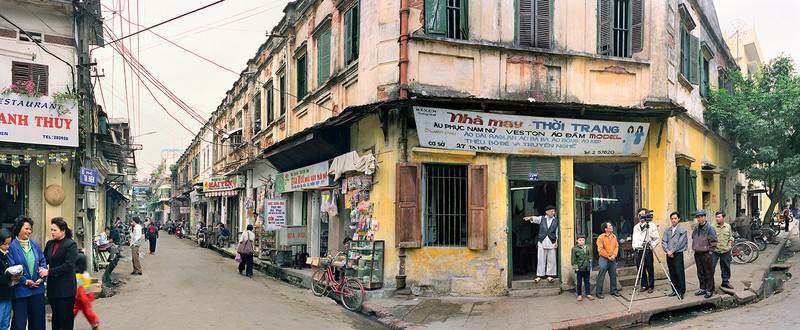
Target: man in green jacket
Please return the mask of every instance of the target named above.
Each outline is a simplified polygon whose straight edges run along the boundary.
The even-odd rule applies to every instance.
[[[721,270],[721,274],[722,282],[721,287],[729,289],[734,289],[730,283],[731,272],[730,267],[732,259],[731,250],[733,245],[732,228],[725,220],[726,213],[723,211],[717,211],[715,214],[716,223],[714,227],[717,237],[718,242],[711,256],[712,262],[712,268],[716,270],[717,263],[719,262]]]

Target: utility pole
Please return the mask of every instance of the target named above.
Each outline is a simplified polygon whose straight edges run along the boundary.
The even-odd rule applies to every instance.
[[[93,119],[96,115],[94,97],[90,77],[92,63],[89,54],[89,41],[90,37],[89,30],[90,22],[93,18],[86,7],[88,1],[73,0],[73,14],[76,28],[77,78],[77,84],[76,89],[80,97],[79,101],[84,115],[84,137],[84,151],[80,161],[81,165],[91,168],[95,152],[92,136],[93,130]],[[92,248],[92,238],[94,234],[94,221],[95,217],[94,210],[89,208],[88,198],[97,198],[89,194],[97,194],[91,187],[83,185],[76,186],[77,203],[76,208],[81,210],[75,224],[76,232],[82,233],[79,242],[83,247],[84,251],[94,252]],[[93,269],[93,258],[87,257],[88,269]],[[80,230],[78,230],[78,220],[80,220]]]

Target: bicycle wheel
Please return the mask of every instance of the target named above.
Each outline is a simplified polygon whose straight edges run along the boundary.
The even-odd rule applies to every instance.
[[[760,253],[756,244],[750,241],[745,241],[744,243],[748,245],[752,248],[753,254],[752,258],[747,262],[752,262],[758,259]]]
[[[351,311],[358,311],[361,307],[365,298],[365,290],[362,284],[358,279],[349,278],[342,284],[340,296],[343,306],[347,309]]]
[[[753,243],[756,244],[759,251],[763,251],[766,249],[767,245],[767,243],[760,237],[755,237]]]
[[[780,232],[780,226],[776,227],[771,227],[763,228],[762,231],[767,237],[776,237]]]
[[[313,273],[312,278],[312,291],[315,296],[322,296],[326,294],[330,287],[330,286],[325,275],[325,270],[321,268]]]
[[[737,263],[742,264],[749,262],[754,252],[752,246],[749,245],[743,242],[739,242],[734,245],[731,251],[731,255],[733,256],[732,260]]]

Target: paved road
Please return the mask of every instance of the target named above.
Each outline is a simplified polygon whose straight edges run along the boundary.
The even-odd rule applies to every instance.
[[[128,275],[133,270],[130,261],[123,259],[115,271],[124,283],[116,296],[96,300],[93,305],[103,325],[109,329],[343,329],[385,329],[382,326],[359,314],[348,311],[329,298],[315,297],[310,290],[298,288],[258,273],[251,279],[238,274],[236,261],[221,256],[212,250],[200,248],[190,240],[179,240],[173,236],[161,235],[155,256],[147,254],[142,261],[143,276]],[[88,329],[88,323],[81,313],[76,319],[76,329]],[[123,254],[130,257],[130,251],[126,248]],[[149,251],[146,242],[141,251]]]
[[[757,303],[723,311],[711,313],[679,322],[656,327],[655,329],[783,329],[797,329],[797,324],[800,324],[800,313],[797,312],[800,305],[800,274],[800,255],[797,253],[786,262],[793,265],[789,272],[796,276],[785,282],[783,288],[783,292],[779,293]]]

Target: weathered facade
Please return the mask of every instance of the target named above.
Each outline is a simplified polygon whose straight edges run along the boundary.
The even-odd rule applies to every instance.
[[[569,254],[576,232],[596,237],[603,221],[631,220],[640,206],[654,210],[655,223],[665,227],[669,213],[677,210],[690,220],[696,208],[733,212],[737,172],[731,168],[727,142],[704,125],[703,112],[709,89],[718,87],[735,63],[720,34],[712,1],[531,1],[380,0],[376,1],[293,1],[284,10],[286,15],[253,57],[210,120],[215,142],[213,176],[242,174],[246,183],[235,208],[238,229],[249,223],[261,224],[263,199],[274,198],[287,200],[286,227],[305,227],[307,240],[290,251],[306,251],[313,257],[339,249],[344,236],[385,241],[383,287],[409,287],[425,292],[464,295],[500,295],[531,279],[535,268],[535,225],[522,221],[523,216],[543,214],[546,204],[555,205],[560,220],[557,275],[564,290],[573,287]],[[327,181],[286,189],[283,179],[329,165]],[[374,157],[378,169],[338,172],[337,167],[351,150],[366,159]],[[338,214],[327,209],[326,193],[338,198]],[[351,193],[354,186],[362,193],[365,179],[370,181],[367,197]]]

